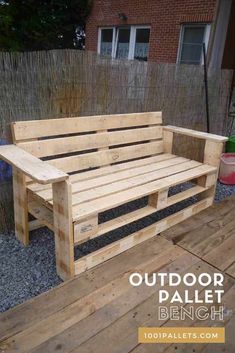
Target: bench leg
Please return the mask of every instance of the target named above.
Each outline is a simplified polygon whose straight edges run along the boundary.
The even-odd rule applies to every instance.
[[[56,261],[57,273],[64,281],[74,276],[74,244],[73,229],[72,214],[71,189],[71,185],[67,180],[53,184],[53,203],[54,225],[55,241]]]
[[[14,210],[15,230],[16,236],[20,242],[22,242],[25,246],[29,244],[29,235],[28,216],[27,195],[25,175],[21,172],[15,168],[13,168],[13,182],[14,204]]]

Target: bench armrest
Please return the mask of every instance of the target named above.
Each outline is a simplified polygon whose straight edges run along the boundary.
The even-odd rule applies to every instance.
[[[15,145],[6,145],[4,146],[0,146],[0,158],[9,164],[18,169],[26,175],[39,183],[43,184],[47,184],[62,181],[70,177],[65,173],[57,169],[53,166],[43,161],[32,155],[20,148]]]
[[[201,139],[209,140],[215,142],[225,142],[229,139],[227,137],[199,131],[189,129],[180,127],[173,126],[167,125],[169,126],[164,126],[163,128],[165,131],[169,131],[177,134],[181,134]]]

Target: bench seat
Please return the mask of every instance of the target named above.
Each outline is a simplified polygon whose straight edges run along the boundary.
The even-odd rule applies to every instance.
[[[26,246],[29,242],[29,231],[46,226],[54,232],[57,273],[62,279],[66,280],[152,237],[210,206],[213,202],[220,158],[226,137],[172,126],[162,126],[162,112],[146,112],[138,113],[26,121],[12,123],[13,145],[0,146],[0,157],[13,166],[14,211],[16,236]],[[74,246],[105,234],[187,199],[195,196],[187,208],[176,207],[180,210],[170,215],[166,211],[166,217],[155,222],[153,226],[131,234],[78,259],[74,260]],[[187,159],[182,156],[173,154],[176,134],[201,139],[204,143],[204,156],[201,162]],[[145,197],[148,204],[132,212],[130,207],[125,207],[126,213],[103,222],[100,215],[104,212],[138,199]],[[171,188],[189,181],[186,189],[180,187],[178,193],[172,192]]]
[[[138,161],[124,163],[95,170],[72,175],[70,179],[72,186],[72,213],[73,223],[88,217],[118,206],[144,196],[167,189],[171,187],[185,182],[191,179],[199,178],[200,176],[216,172],[217,168],[171,154],[163,154],[158,156],[146,158]],[[30,194],[31,198],[37,199],[52,210],[53,208],[53,201],[52,186],[34,183],[28,185],[28,190]],[[195,186],[194,190],[187,193],[190,197],[205,190],[205,187]]]

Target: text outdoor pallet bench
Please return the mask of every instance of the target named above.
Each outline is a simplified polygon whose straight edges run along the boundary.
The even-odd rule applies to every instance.
[[[162,127],[162,112],[141,113],[84,117],[15,122],[11,125],[14,145],[0,146],[0,157],[13,166],[14,210],[16,235],[26,246],[29,241],[29,231],[45,225],[55,232],[56,259],[57,273],[65,280],[86,270],[146,240],[210,206],[213,202],[220,157],[226,137],[170,126]],[[153,226],[132,234],[79,259],[74,262],[74,246],[118,228],[197,194],[197,202],[182,210],[159,221]],[[204,159],[203,163],[177,156],[172,154],[173,137],[174,133],[196,137],[205,140]],[[148,205],[142,208],[98,225],[98,214],[144,196],[148,196]],[[172,196],[167,196],[170,187],[192,180],[193,187]],[[29,213],[37,219],[29,222],[28,217]]]

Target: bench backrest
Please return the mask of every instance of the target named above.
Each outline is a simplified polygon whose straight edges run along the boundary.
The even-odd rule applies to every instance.
[[[13,123],[12,128],[13,142],[23,149],[35,156],[45,159],[51,164],[68,173],[111,164],[158,154],[163,152],[162,131],[162,116],[161,112],[148,112],[146,113],[138,113],[94,116],[43,120],[23,121]]]

